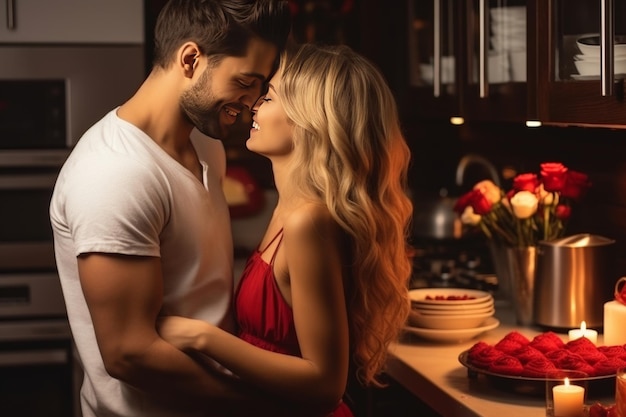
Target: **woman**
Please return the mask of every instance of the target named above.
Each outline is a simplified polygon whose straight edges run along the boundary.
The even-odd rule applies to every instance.
[[[237,291],[235,308],[240,329],[237,337],[205,322],[174,317],[165,318],[159,330],[164,338],[183,350],[199,352],[216,360],[242,379],[293,401],[308,405],[318,415],[352,416],[349,408],[341,401],[352,364],[359,382],[364,385],[380,385],[379,375],[384,366],[389,343],[396,339],[410,308],[407,290],[411,267],[407,237],[412,206],[406,192],[406,178],[410,154],[401,132],[394,98],[382,76],[371,63],[345,46],[323,47],[306,44],[282,57],[280,69],[270,82],[268,91],[257,108],[247,148],[271,160],[279,200],[258,250],[250,257]]]

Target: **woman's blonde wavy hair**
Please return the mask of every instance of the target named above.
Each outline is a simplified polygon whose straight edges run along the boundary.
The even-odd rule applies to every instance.
[[[282,78],[279,89],[285,112],[294,125],[294,157],[289,168],[290,186],[309,197],[324,202],[336,220],[350,237],[352,258],[351,275],[346,282],[347,306],[350,317],[351,356],[360,382],[365,385],[383,385],[380,375],[386,361],[388,345],[397,338],[409,312],[408,285],[412,267],[408,237],[412,205],[407,193],[407,172],[411,154],[402,134],[395,99],[380,71],[369,61],[346,46],[319,46],[305,44],[285,52],[281,61]]]

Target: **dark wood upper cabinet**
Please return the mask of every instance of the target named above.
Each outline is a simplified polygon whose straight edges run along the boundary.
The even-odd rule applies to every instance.
[[[505,121],[522,122],[526,120],[527,95],[526,72],[526,13],[525,2],[491,2],[487,0],[456,1],[452,0],[406,0],[407,5],[409,88],[412,95],[410,106],[416,109],[416,117],[448,119],[455,117],[475,121]]]
[[[566,125],[626,128],[626,104],[624,100],[624,79],[626,75],[626,43],[626,20],[626,0],[534,0],[529,2],[528,16],[530,33],[529,40],[536,52],[529,62],[529,67],[536,75],[529,80],[530,101],[529,117],[550,125]],[[583,54],[576,40],[592,36],[599,40],[603,34],[603,25],[607,28],[605,42],[609,41],[612,35],[616,47],[611,57],[609,47],[604,49],[609,52],[601,58],[599,45],[588,47]],[[603,75],[602,59],[606,59],[606,71]]]
[[[626,42],[626,0],[466,0],[406,0],[407,49],[406,60],[408,71],[406,106],[416,119],[448,119],[457,116],[468,122],[515,122],[538,121],[545,125],[563,125],[626,128],[626,111],[624,79],[626,75],[626,45],[619,45]],[[603,35],[618,45],[613,54],[607,53],[605,59],[607,70],[602,70],[600,46],[593,46],[583,53],[576,44],[580,38]]]

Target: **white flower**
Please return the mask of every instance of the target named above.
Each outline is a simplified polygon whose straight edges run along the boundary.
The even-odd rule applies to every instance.
[[[460,218],[462,223],[465,224],[474,226],[479,224],[482,218],[482,216],[475,213],[472,207],[471,206],[467,206],[464,210]]]
[[[520,219],[526,219],[530,217],[536,213],[538,206],[538,199],[534,193],[527,191],[518,191],[510,200],[511,206],[516,217]]]

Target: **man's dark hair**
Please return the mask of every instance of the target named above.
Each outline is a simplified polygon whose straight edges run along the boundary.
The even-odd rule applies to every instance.
[[[196,42],[203,54],[211,56],[241,56],[245,55],[249,40],[255,36],[277,46],[279,55],[284,48],[291,28],[290,12],[286,0],[169,0],[158,16],[155,29],[154,41],[155,47],[153,65],[165,68],[171,63],[174,53],[184,42],[191,41]]]

